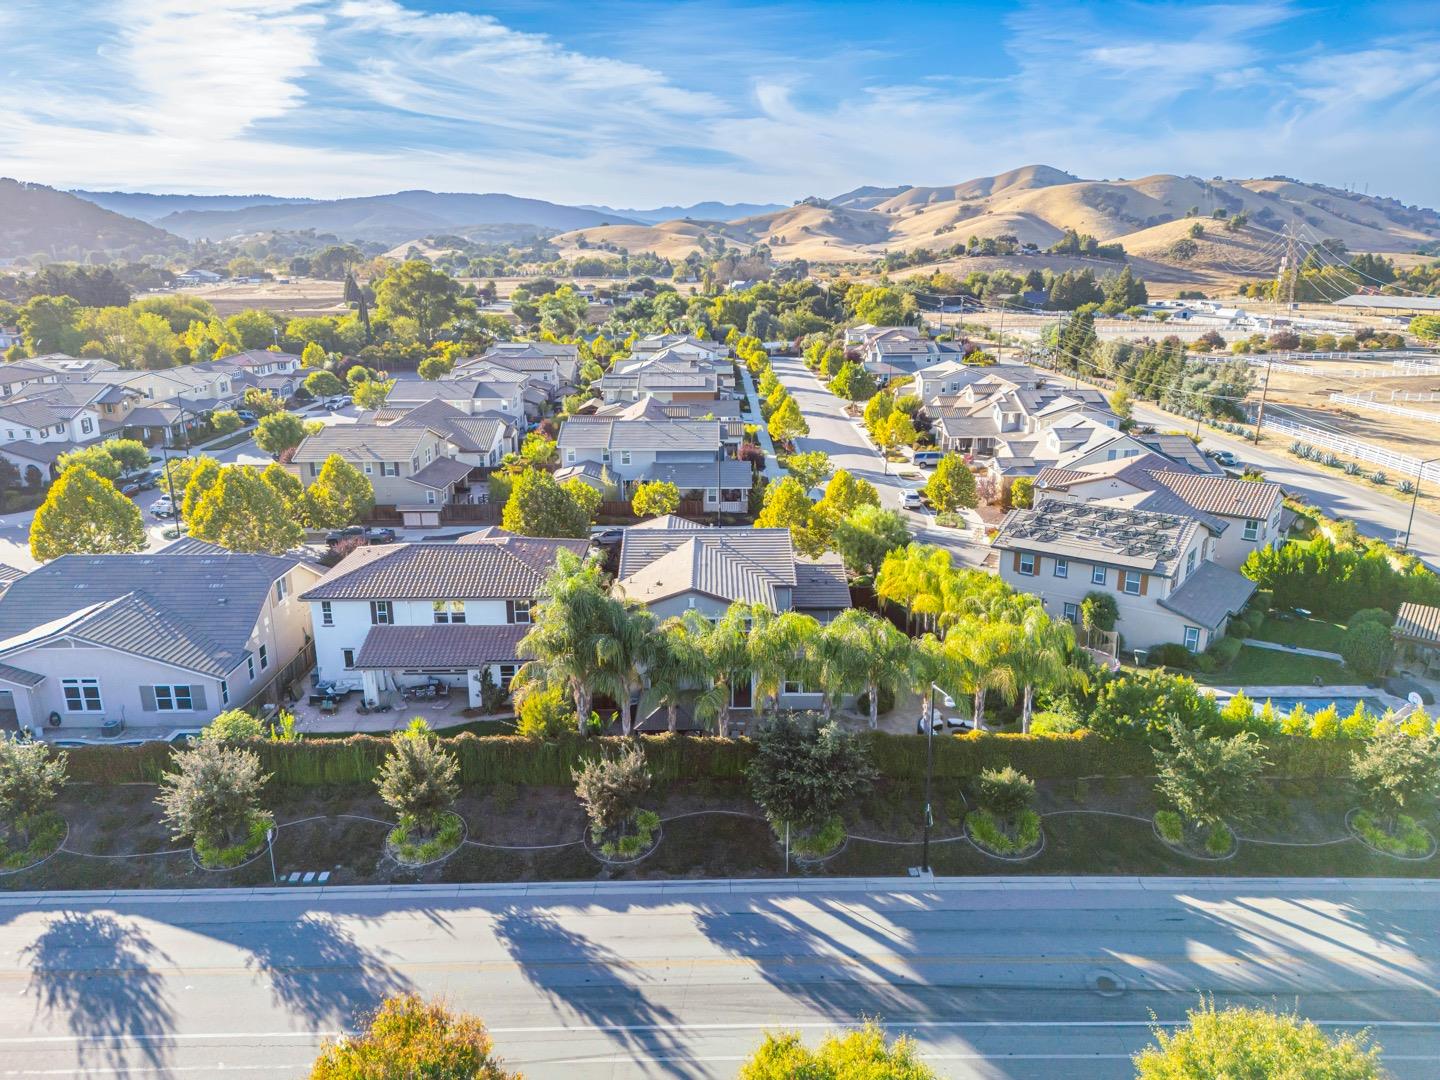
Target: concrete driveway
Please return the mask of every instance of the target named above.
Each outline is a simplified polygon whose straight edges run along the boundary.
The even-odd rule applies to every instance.
[[[887,465],[880,453],[869,440],[859,420],[847,416],[843,405],[797,357],[777,356],[771,361],[776,375],[790,391],[810,426],[810,435],[796,440],[796,447],[800,452],[820,450],[828,454],[833,465],[875,485],[886,508],[901,510],[901,491],[921,487],[928,474],[911,466]],[[988,545],[976,542],[969,532],[939,527],[929,512],[902,510],[917,541],[950,549],[957,563],[973,567],[981,565],[989,550]],[[900,475],[900,470],[912,475],[910,479]]]

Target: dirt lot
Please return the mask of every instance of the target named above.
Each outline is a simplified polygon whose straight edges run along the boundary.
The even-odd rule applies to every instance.
[[[272,281],[255,284],[236,284],[224,283],[179,289],[175,292],[205,300],[213,305],[220,316],[225,317],[246,309],[259,308],[293,317],[347,314],[349,309],[343,301],[343,282],[312,279],[296,279],[287,284]]]
[[[1290,411],[1280,415],[1341,431],[1346,435],[1402,453],[1427,457],[1440,450],[1423,453],[1423,449],[1440,447],[1440,399],[1432,401],[1394,400],[1395,405],[1433,414],[1434,420],[1397,416],[1357,405],[1331,402],[1331,393],[1374,397],[1376,403],[1390,404],[1392,392],[1440,395],[1440,377],[1399,377],[1390,375],[1391,365],[1381,362],[1336,361],[1315,363],[1315,367],[1332,362],[1336,368],[1375,368],[1376,378],[1334,378],[1289,372],[1276,368],[1271,372],[1268,400]]]

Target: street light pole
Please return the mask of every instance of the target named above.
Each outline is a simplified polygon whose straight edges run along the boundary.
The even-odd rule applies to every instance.
[[[1423,475],[1423,468],[1429,464],[1440,461],[1440,457],[1433,457],[1420,462],[1417,468],[1415,483],[1415,489],[1412,496],[1412,502],[1408,517],[1404,543],[1402,547],[1402,553],[1408,553],[1415,513]]]

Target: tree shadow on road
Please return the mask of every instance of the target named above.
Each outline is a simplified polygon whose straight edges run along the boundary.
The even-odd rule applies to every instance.
[[[164,1072],[167,1047],[162,1038],[172,1029],[173,1011],[164,991],[164,977],[153,968],[173,961],[138,928],[107,914],[67,913],[50,921],[44,931],[21,952],[31,970],[30,993],[36,997],[36,1010],[60,1015],[77,1039],[78,1072],[112,1071],[120,1075],[143,1064],[147,1070]]]
[[[674,1030],[681,1023],[669,1009],[648,1001],[642,988],[646,980],[637,967],[608,948],[565,928],[552,913],[511,909],[497,918],[494,933],[518,964],[523,975],[559,1007],[568,1009],[589,1025],[614,1028],[605,1032],[621,1053],[648,1058],[661,1072],[680,1077],[693,1077],[700,1067]]]

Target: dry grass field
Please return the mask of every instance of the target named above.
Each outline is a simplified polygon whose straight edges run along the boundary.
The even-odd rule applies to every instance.
[[[176,293],[203,299],[214,306],[218,315],[225,317],[246,309],[257,308],[269,310],[289,317],[318,316],[344,314],[348,311],[343,298],[343,282],[307,279],[291,279],[287,284],[273,281],[254,284],[224,283],[175,289]]]

